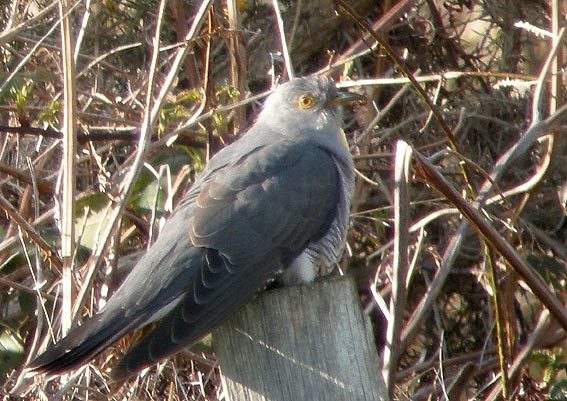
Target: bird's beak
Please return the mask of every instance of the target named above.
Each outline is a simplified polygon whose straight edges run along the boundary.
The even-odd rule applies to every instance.
[[[329,101],[330,105],[336,106],[340,106],[352,104],[357,104],[362,105],[366,103],[366,98],[363,96],[355,93],[344,91],[337,92],[337,96]]]

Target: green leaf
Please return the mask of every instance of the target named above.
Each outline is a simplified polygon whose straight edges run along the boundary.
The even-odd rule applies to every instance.
[[[547,283],[552,285],[557,290],[565,290],[564,285],[561,284],[567,279],[567,275],[563,264],[551,257],[544,254],[530,254],[525,257],[528,262],[542,277]]]
[[[563,379],[553,385],[551,389],[549,394],[551,398],[552,401],[567,401],[567,379]]]
[[[158,196],[157,205],[157,211],[162,213],[166,194],[165,192],[167,183],[165,177],[162,176],[161,185],[158,189],[158,180],[156,176],[146,168],[141,173],[133,188],[132,193],[128,201],[128,206],[137,211],[147,212],[153,209],[156,202],[156,195]],[[159,171],[161,165],[167,165],[171,172],[172,180],[184,166],[199,164],[203,162],[198,158],[185,152],[180,149],[173,147],[155,157],[151,161],[151,165],[154,166],[155,170]]]
[[[14,331],[5,326],[0,325],[0,377],[5,377],[11,370],[16,368],[22,363],[23,359],[24,349],[22,340],[16,335]]]
[[[97,193],[81,200],[77,205],[77,215],[75,220],[76,228],[75,233],[76,241],[82,246],[92,250],[97,242],[101,242],[100,234],[104,232],[105,226],[109,223],[108,214],[111,203],[107,196],[103,193]]]

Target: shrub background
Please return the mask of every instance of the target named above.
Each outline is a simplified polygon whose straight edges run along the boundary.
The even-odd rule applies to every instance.
[[[341,270],[356,277],[365,311],[372,319],[378,346],[385,345],[387,323],[379,303],[391,300],[394,227],[392,201],[395,142],[402,138],[431,160],[447,180],[473,205],[491,173],[493,200],[482,209],[485,217],[546,282],[550,293],[564,301],[566,221],[565,98],[565,40],[561,26],[567,12],[561,1],[386,1],[354,0],[346,2],[394,50],[417,80],[452,132],[448,135],[396,62],[344,12],[336,13],[334,1],[279,1],[287,47],[283,46],[271,1],[215,1],[200,15],[201,1],[84,1],[72,5],[69,19],[76,66],[73,84],[63,78],[59,3],[9,1],[0,5],[0,205],[0,323],[0,382],[5,395],[14,386],[28,353],[60,335],[61,321],[72,325],[98,309],[159,231],[159,227],[212,153],[236,139],[256,115],[263,95],[285,69],[278,52],[289,53],[295,74],[329,73],[338,81],[347,81],[370,99],[367,105],[346,112],[347,133],[359,175],[353,202],[352,225]],[[461,232],[463,220],[451,202],[433,189],[427,179],[414,168],[410,188],[409,255],[412,275],[405,289],[406,307],[396,315],[402,317],[400,357],[391,365],[396,399],[492,400],[502,396],[519,400],[567,399],[565,332],[545,311],[541,300],[489,243],[471,229]],[[209,340],[145,372],[113,395],[114,399],[223,399],[220,376]],[[27,399],[41,399],[60,390],[60,397],[105,399],[106,371],[114,356],[135,340],[136,336],[126,338],[67,382],[37,381],[28,385]],[[66,103],[62,90],[71,84],[76,95],[76,148],[74,216],[62,195],[63,171],[69,171],[62,131]],[[61,290],[63,267],[61,221],[74,222],[76,245],[68,294]],[[430,306],[415,326],[411,315],[426,301]],[[556,58],[549,60],[554,41],[560,40]],[[199,26],[191,40],[185,40],[192,24]],[[512,161],[504,159],[513,149],[519,153]],[[159,54],[153,47],[159,26]],[[63,313],[58,297],[72,309]],[[177,69],[176,54],[186,51]]]

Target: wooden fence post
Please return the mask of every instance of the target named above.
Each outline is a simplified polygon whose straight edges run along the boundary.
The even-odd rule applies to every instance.
[[[308,286],[297,286],[268,291],[254,300],[213,333],[226,392],[230,401],[323,401],[370,401],[389,400],[380,371],[377,352],[367,321],[364,317],[353,280],[348,277],[334,277],[322,280]]]

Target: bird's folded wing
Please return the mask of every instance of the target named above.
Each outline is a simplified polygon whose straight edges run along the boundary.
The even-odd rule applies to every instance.
[[[127,353],[114,372],[116,378],[124,378],[199,339],[246,302],[309,244],[324,235],[335,216],[340,190],[340,179],[332,157],[325,151],[313,145],[283,141],[277,141],[254,149],[237,158],[229,158],[230,163],[212,163],[215,168],[205,173],[190,191],[188,200],[182,201],[165,225],[157,241],[140,261],[103,309],[29,364],[28,368],[41,372],[60,373],[84,364],[127,333],[160,319],[156,327]]]
[[[275,276],[277,272],[302,252],[309,242],[319,239],[329,228],[335,216],[340,189],[340,179],[332,157],[325,151],[315,146],[303,144],[276,143],[271,147],[258,149],[233,165],[225,168],[204,184],[196,201],[192,219],[186,226],[188,236],[194,246],[206,249],[204,261],[198,274],[188,287],[183,299],[168,316],[159,323],[156,328],[131,349],[120,362],[113,372],[113,377],[121,379],[165,357],[202,337],[247,302]]]

